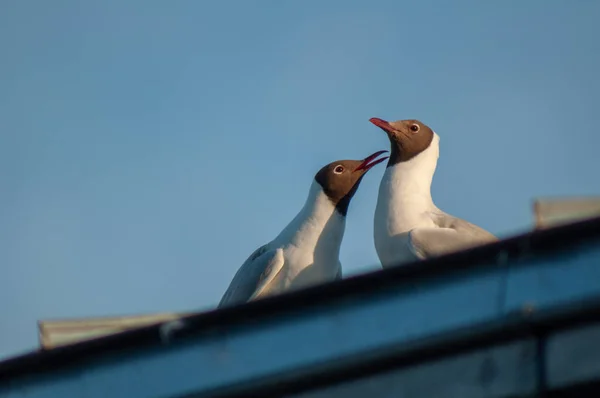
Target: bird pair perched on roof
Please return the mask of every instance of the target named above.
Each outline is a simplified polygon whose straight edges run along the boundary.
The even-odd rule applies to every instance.
[[[339,160],[326,165],[317,172],[311,185],[305,204],[296,216],[273,240],[254,251],[238,270],[220,302],[219,307],[235,305],[260,298],[343,278],[339,254],[345,228],[345,218],[352,198],[365,174],[374,166],[389,158],[386,169],[380,184],[374,220],[374,242],[381,265],[385,268],[425,259],[487,243],[497,240],[495,236],[475,225],[445,213],[435,206],[431,196],[431,185],[439,154],[439,136],[428,126],[417,120],[403,120],[391,122],[372,117],[371,122],[386,133],[390,142],[389,156],[377,158],[388,151],[379,151],[361,160]]]

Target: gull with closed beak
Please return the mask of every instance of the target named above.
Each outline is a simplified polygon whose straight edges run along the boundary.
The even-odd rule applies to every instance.
[[[436,168],[439,155],[439,137],[430,127],[418,120],[402,120],[390,122],[377,118],[371,118],[370,122],[382,129],[389,138],[391,148],[388,163],[380,184],[374,220],[374,242],[378,256],[384,268],[433,257],[469,248],[498,240],[494,235],[471,223],[443,212],[434,204],[431,194],[431,184]]]

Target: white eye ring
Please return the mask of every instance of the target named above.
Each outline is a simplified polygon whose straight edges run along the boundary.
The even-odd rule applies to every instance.
[[[420,126],[417,124],[415,123],[410,126],[410,130],[414,133],[418,133],[420,129]]]
[[[340,174],[344,171],[344,167],[340,165],[338,165],[333,169],[335,170],[333,170],[335,174]]]

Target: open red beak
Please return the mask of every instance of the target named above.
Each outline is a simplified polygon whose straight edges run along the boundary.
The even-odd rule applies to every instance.
[[[383,157],[376,160],[375,159],[380,155],[389,151],[385,150],[381,150],[365,158],[363,161],[354,171],[358,171],[363,170],[366,172],[374,166],[382,162],[387,159],[388,159],[388,156]]]
[[[393,131],[393,128],[390,124],[390,123],[382,119],[378,118],[370,118],[369,121],[375,125],[379,127],[386,132],[389,133]]]

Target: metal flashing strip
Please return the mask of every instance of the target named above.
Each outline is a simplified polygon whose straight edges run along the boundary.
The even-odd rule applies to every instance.
[[[535,344],[534,338],[519,341],[466,353],[435,361],[381,373],[348,382],[298,394],[288,395],[289,398],[362,398],[366,397],[389,398],[455,397],[466,398],[495,398],[517,396],[533,396],[537,390]]]

